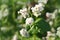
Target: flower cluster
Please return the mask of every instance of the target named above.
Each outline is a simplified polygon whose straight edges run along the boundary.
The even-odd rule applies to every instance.
[[[17,12],[20,13],[21,13],[22,17],[26,18],[29,14],[28,14],[27,10],[28,12],[27,8],[23,8],[25,9],[21,9],[21,10]]]
[[[39,17],[37,16],[41,15],[41,11],[45,10],[44,9],[44,5],[41,3],[37,4],[36,3],[35,7],[32,7],[31,9],[32,11],[34,16]]]

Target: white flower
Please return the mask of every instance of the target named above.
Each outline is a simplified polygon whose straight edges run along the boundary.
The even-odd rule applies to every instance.
[[[31,17],[29,18],[27,18],[25,22],[26,22],[26,25],[31,25],[34,21],[35,20]]]
[[[42,3],[46,4],[48,0],[38,0],[38,3]]]
[[[13,40],[17,40],[17,35],[15,34],[12,39]]]
[[[53,21],[49,21],[50,26],[52,26],[53,25]]]
[[[20,32],[21,36],[25,37],[29,37],[29,34],[26,29],[21,29]]]
[[[18,13],[22,13],[21,14],[25,19],[27,15],[28,17],[29,15],[27,11],[27,8],[24,8],[19,11],[18,12]]]

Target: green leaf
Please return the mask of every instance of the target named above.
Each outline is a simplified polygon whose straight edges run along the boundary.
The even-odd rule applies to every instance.
[[[36,23],[35,26],[36,26],[40,29],[40,33],[42,33],[42,34],[48,31],[50,31],[50,26],[44,19],[40,18],[36,20],[35,23]]]

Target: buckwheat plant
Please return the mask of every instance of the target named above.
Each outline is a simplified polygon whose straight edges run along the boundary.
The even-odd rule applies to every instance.
[[[30,10],[28,10],[28,8],[25,7],[25,8],[23,8],[18,11],[18,14],[19,16],[17,17],[17,19],[21,20],[21,18],[23,23],[22,23],[22,28],[21,27],[20,34],[22,37],[31,37],[32,36],[34,37],[34,39],[36,39],[35,37],[37,36],[40,36],[40,33],[42,35],[44,34],[44,36],[46,36],[47,31],[50,31],[50,25],[53,25],[53,22],[50,20],[55,18],[55,14],[57,13],[55,12],[56,10],[53,13],[46,12],[46,15],[45,15],[47,19],[47,22],[45,21],[45,19],[42,18],[42,15],[45,9],[44,8],[48,0],[42,1],[35,5],[36,5],[30,8]],[[48,32],[48,36],[50,36],[51,35],[50,32]],[[47,23],[47,22],[49,22]],[[48,24],[48,23],[50,23]],[[49,24],[51,24],[49,25]],[[23,25],[25,25],[23,26]],[[55,13],[55,14],[54,13]],[[21,23],[20,23],[21,24]],[[39,35],[38,35],[39,34]]]

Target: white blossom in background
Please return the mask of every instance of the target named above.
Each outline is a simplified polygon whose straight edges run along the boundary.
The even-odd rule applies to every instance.
[[[8,11],[7,6],[8,5],[5,4],[1,5],[0,14],[0,20],[5,17],[8,16],[9,10]]]
[[[7,27],[1,27],[1,31],[6,31],[7,29]]]
[[[5,9],[2,13],[3,13],[3,17],[9,16],[8,15],[9,11],[7,10],[9,9]]]
[[[1,7],[1,11],[2,11],[7,8],[7,5],[6,4],[2,4]]]
[[[55,19],[55,18],[57,14],[57,8],[56,11],[55,9],[53,13],[51,13],[47,12],[46,15],[47,18],[50,19]]]
[[[28,12],[27,8],[23,8],[22,10],[21,8],[19,12],[18,10],[18,15],[19,13],[25,18],[30,15],[28,14],[27,10]]]
[[[52,31],[47,31],[47,33],[46,40],[50,40],[48,39],[52,40],[56,40],[55,39],[56,34],[51,32]]]
[[[53,13],[51,18],[54,19],[55,19],[55,14]]]
[[[54,36],[55,37],[56,36],[55,33],[50,32],[52,31],[47,31],[47,37]]]
[[[22,15],[20,15],[16,18],[19,20],[23,19],[22,18]]]
[[[25,22],[26,22],[26,25],[31,25],[34,21],[35,20],[31,17],[29,18],[27,18]]]
[[[53,21],[49,21],[50,26],[52,26],[53,25]]]
[[[12,39],[13,40],[17,40],[17,35],[15,34]]]
[[[52,19],[56,19],[55,18],[57,14],[57,9],[53,11],[55,12],[52,13]]]
[[[38,0],[38,3],[43,3],[45,4],[49,1],[47,0]]]
[[[46,15],[46,19],[47,17],[46,21],[49,22],[49,23],[52,27],[53,24],[53,21],[49,21],[51,20],[54,20],[56,18],[57,14],[57,9],[55,9],[54,12],[51,13],[47,12]]]
[[[0,9],[0,21],[2,18],[2,11]]]
[[[60,26],[59,28],[58,26],[56,35],[59,37],[60,37]]]
[[[56,10],[52,13],[47,12],[46,15],[47,20],[45,21],[49,21],[55,19],[57,14],[57,10]]]
[[[24,37],[29,37],[29,34],[26,29],[21,29],[20,32],[21,36]]]
[[[8,16],[8,12],[9,13],[8,9],[3,10],[5,11],[0,10],[0,14],[1,16],[0,17],[4,17]]]
[[[55,30],[52,26],[51,31],[55,33],[56,30]]]
[[[13,28],[14,27],[9,26],[11,27],[6,26],[2,26],[1,28],[0,26],[0,30],[3,32],[6,32]]]
[[[60,31],[57,31],[56,35],[59,37],[60,37]]]

